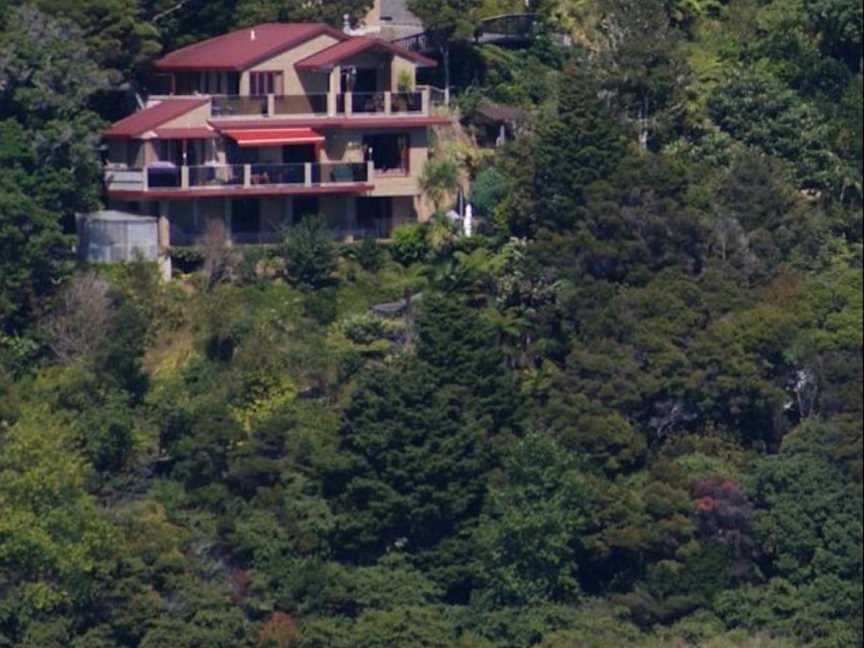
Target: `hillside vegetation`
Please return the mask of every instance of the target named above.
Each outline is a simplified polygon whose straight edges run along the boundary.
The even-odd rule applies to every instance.
[[[315,218],[289,229],[279,246],[176,254],[176,279],[166,284],[147,263],[82,268],[71,254],[73,214],[100,206],[99,130],[132,109],[142,64],[162,50],[259,20],[324,19],[340,25],[343,12],[361,16],[368,2],[91,0],[0,0],[0,645],[33,648],[289,648],[851,647],[862,644],[862,11],[859,0],[553,0],[534,3],[540,16],[530,48],[516,51],[461,42],[453,25],[452,74],[456,107],[467,123],[483,100],[521,108],[517,138],[492,151],[440,138],[435,160],[472,179],[471,198],[483,226],[478,236],[462,237],[443,218],[400,228],[390,243],[332,244]],[[437,0],[440,17],[483,16],[511,9],[513,3]],[[372,307],[409,298],[386,317]]]

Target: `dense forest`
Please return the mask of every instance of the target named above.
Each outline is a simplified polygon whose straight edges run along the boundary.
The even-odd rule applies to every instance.
[[[101,128],[134,109],[148,60],[169,49],[255,22],[358,19],[369,7],[365,0],[0,0],[0,646],[56,648],[269,646],[283,648],[848,647],[862,645],[862,13],[861,0],[543,0],[532,4],[539,17],[529,47],[514,50],[471,42],[472,20],[524,7],[504,0],[410,0],[409,5],[449,44],[455,126],[439,130],[428,186],[441,210],[449,209],[453,182],[462,177],[483,227],[476,236],[462,237],[444,217],[400,228],[388,243],[334,244],[314,218],[288,229],[280,246],[176,251],[174,280],[165,283],[147,262],[85,268],[74,260],[74,216],[101,204]],[[520,109],[519,135],[500,148],[480,148],[471,139],[471,117],[485,100]],[[373,306],[410,296],[397,316],[379,317]],[[441,65],[430,82],[443,85]]]

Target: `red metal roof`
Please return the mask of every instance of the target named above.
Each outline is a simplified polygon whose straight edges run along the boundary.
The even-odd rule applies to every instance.
[[[157,127],[209,102],[209,98],[173,98],[164,100],[159,103],[144,109],[116,122],[102,134],[106,137],[137,137]]]
[[[345,34],[323,23],[266,23],[238,30],[193,44],[168,54],[154,63],[156,70],[169,71],[216,70],[239,71],[244,70],[283,51],[322,34],[326,34],[341,40],[349,38]]]
[[[277,145],[320,143],[326,141],[324,136],[310,128],[270,128],[266,129],[228,129],[221,131],[235,141],[242,147]]]
[[[156,136],[162,139],[214,139],[219,137],[219,133],[208,127],[190,127],[186,128],[155,128]]]
[[[284,119],[276,119],[272,118],[244,120],[211,120],[209,124],[223,132],[227,129],[259,129],[282,128],[313,128],[318,131],[339,129],[348,130],[378,129],[389,128],[418,128],[434,126],[444,126],[452,123],[451,119],[445,117],[419,116],[402,116],[372,117],[361,116],[347,117],[319,117]]]
[[[330,46],[296,63],[295,68],[300,69],[314,69],[331,68],[345,59],[371,49],[383,50],[412,61],[423,67],[433,67],[437,65],[436,61],[389,42],[380,39],[361,36],[356,36]]]

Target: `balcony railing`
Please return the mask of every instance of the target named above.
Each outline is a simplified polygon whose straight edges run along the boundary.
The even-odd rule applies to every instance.
[[[327,163],[314,165],[312,169],[312,184],[338,184],[367,182],[370,178],[373,171],[371,162],[367,163]]]
[[[192,166],[188,167],[188,185],[190,188],[201,187],[213,187],[242,186],[244,183],[244,165],[205,165],[203,166]]]
[[[218,188],[225,189],[267,186],[292,186],[303,187],[354,184],[371,182],[374,173],[373,162],[360,163],[307,163],[285,164],[244,164],[188,166],[169,166],[164,163],[140,169],[124,169],[110,168],[105,170],[105,180],[109,191],[147,191],[157,189],[202,190]]]
[[[270,111],[270,102],[268,96],[211,96],[211,113],[212,117],[234,117],[267,116]]]
[[[306,165],[302,163],[298,164],[255,164],[251,165],[250,174],[250,183],[253,185],[302,185],[306,184]]]
[[[317,117],[350,116],[429,115],[431,88],[425,86],[415,91],[404,92],[340,93],[291,95],[274,95],[247,97],[211,95],[211,117],[221,119],[260,117]]]
[[[273,113],[277,116],[304,115],[328,115],[328,94],[308,94],[306,95],[295,95],[273,96]]]

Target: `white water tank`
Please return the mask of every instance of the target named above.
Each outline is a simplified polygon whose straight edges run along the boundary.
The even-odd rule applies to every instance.
[[[158,261],[158,220],[153,217],[142,216],[114,210],[106,210],[87,214],[79,214],[77,218],[78,248],[79,259],[88,262],[117,262],[139,260]]]

